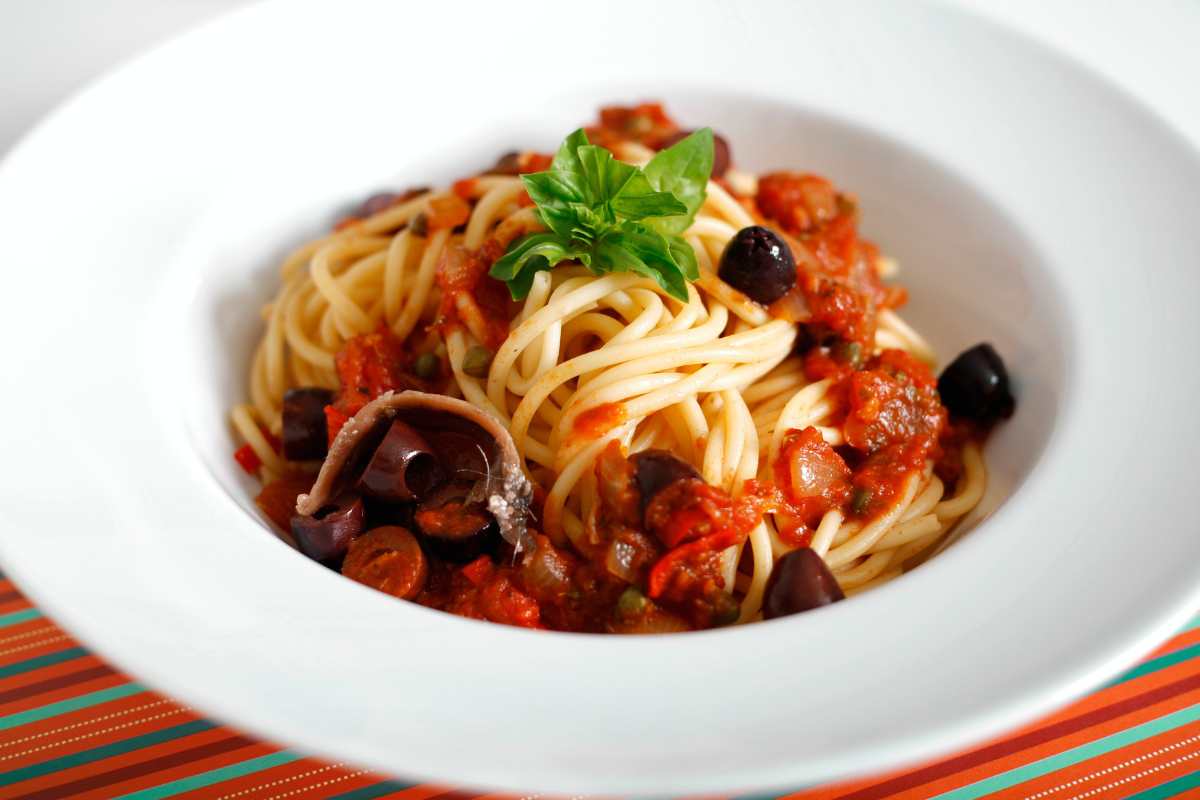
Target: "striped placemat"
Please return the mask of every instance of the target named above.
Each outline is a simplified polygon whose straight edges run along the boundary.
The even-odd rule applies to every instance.
[[[8,579],[0,579],[0,797],[14,800],[206,798],[257,800],[324,798],[329,800],[509,798],[513,795],[485,795],[426,784],[417,785],[344,764],[324,761],[253,739],[131,681],[80,646],[28,602]],[[876,800],[881,797],[962,800],[981,797],[1074,800],[1089,798],[1137,798],[1200,797],[1200,623],[1200,618],[1129,672],[1073,706],[1004,738],[944,760],[886,775],[777,795],[744,796],[734,800]]]

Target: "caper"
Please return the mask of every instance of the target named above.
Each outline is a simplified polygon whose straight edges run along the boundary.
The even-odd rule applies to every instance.
[[[415,375],[420,378],[428,380],[437,376],[439,369],[439,360],[436,354],[432,352],[427,352],[420,355],[416,360],[413,367]]]
[[[487,377],[494,354],[487,348],[480,345],[476,345],[469,348],[464,356],[462,364],[462,371],[469,376],[482,379]]]
[[[640,615],[647,608],[648,601],[641,591],[634,587],[629,585],[618,598],[616,606],[617,613],[620,617],[629,618]]]
[[[852,500],[851,507],[854,514],[861,514],[865,513],[869,506],[872,499],[872,491],[860,488],[855,490]]]

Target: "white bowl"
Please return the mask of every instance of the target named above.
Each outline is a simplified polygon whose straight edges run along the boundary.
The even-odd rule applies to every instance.
[[[1191,456],[1197,442],[1194,299],[1200,295],[1200,161],[1141,106],[1067,60],[979,19],[935,6],[726,2],[586,5],[527,2],[500,4],[258,5],[210,25],[124,67],[57,111],[0,166],[0,244],[7,263],[1,332],[7,345],[1,562],[47,611],[120,667],[222,719],[283,742],[402,775],[454,783],[555,791],[680,793],[782,788],[887,767],[968,745],[1064,703],[1117,672],[1185,620],[1200,597],[1200,541],[1192,512]],[[661,97],[686,125],[711,124],[728,137],[741,166],[811,168],[860,195],[867,234],[900,260],[912,299],[907,315],[946,356],[984,339],[1003,352],[1019,386],[1018,412],[987,444],[992,482],[971,534],[927,565],[872,593],[810,614],[747,627],[670,637],[622,638],[532,632],[463,620],[377,594],[301,558],[269,533],[252,508],[253,486],[235,469],[225,411],[242,393],[258,303],[270,294],[280,255],[333,220],[339,207],[375,188],[439,182],[470,173],[519,144],[549,148],[602,102]]]

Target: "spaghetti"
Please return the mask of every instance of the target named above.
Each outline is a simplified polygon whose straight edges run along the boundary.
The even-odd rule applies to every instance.
[[[928,554],[985,493],[986,472],[979,445],[985,424],[948,421],[928,369],[933,350],[894,310],[904,296],[881,281],[895,266],[856,234],[857,207],[822,179],[785,172],[759,178],[725,168],[706,184],[704,201],[681,236],[692,249],[699,275],[681,299],[648,275],[619,270],[601,274],[573,261],[537,272],[519,304],[485,271],[513,244],[546,228],[519,174],[482,174],[449,188],[382,198],[330,233],[298,248],[283,262],[279,292],[263,309],[265,330],[249,369],[249,401],[233,409],[231,422],[245,444],[238,458],[268,485],[262,507],[287,531],[296,494],[307,490],[315,464],[289,461],[280,451],[286,392],[312,386],[331,392],[324,420],[331,441],[364,403],[390,389],[415,389],[462,399],[506,428],[534,490],[532,529],[572,569],[604,573],[620,529],[652,551],[652,563],[626,559],[598,580],[569,575],[564,604],[591,588],[606,598],[599,610],[558,614],[514,565],[521,556],[506,549],[459,564],[431,559],[438,586],[408,596],[435,607],[504,622],[590,630],[672,630],[759,619],[776,564],[798,548],[817,554],[845,594],[860,593],[898,576]],[[727,543],[712,537],[715,515],[678,543],[618,514],[610,474],[629,469],[635,454],[665,450],[691,467],[740,527]],[[721,278],[740,230],[773,226],[793,253],[797,285],[777,301],[759,303]],[[644,167],[678,130],[656,105],[606,110],[590,134],[625,163]],[[503,573],[510,592],[531,597],[538,614],[491,613],[488,602],[463,599]],[[668,590],[652,591],[672,555],[706,539],[712,540],[711,558],[667,574]],[[508,158],[508,172],[529,173],[548,166],[546,157],[528,153]],[[686,594],[680,580],[704,576],[702,596],[733,598],[733,610]],[[641,615],[636,626],[612,622],[621,616]]]

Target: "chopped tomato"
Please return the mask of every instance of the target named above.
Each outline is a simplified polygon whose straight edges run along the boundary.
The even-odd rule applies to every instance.
[[[808,324],[847,342],[859,343],[860,347],[869,349],[873,342],[875,331],[874,308],[868,295],[857,291],[843,281],[810,273],[802,276],[799,282],[811,315]]]
[[[647,581],[648,595],[652,598],[661,599],[692,610],[704,606],[704,601],[725,588],[721,567],[721,557],[724,550],[742,540],[746,534],[727,529],[681,545],[669,551],[651,568]]]
[[[452,189],[455,195],[464,200],[468,200],[472,198],[475,192],[477,182],[473,177],[468,179],[458,180],[453,184]]]
[[[352,415],[341,410],[334,405],[327,405],[324,409],[326,420],[326,426],[328,439],[328,443],[331,445],[345,423],[349,420]]]
[[[657,148],[679,130],[678,126],[665,112],[660,103],[642,103],[634,106],[609,106],[600,109],[598,124],[586,128],[586,133],[593,144],[609,147],[621,141],[633,141]]]
[[[784,488],[791,506],[790,511],[806,526],[814,526],[824,513],[847,502],[851,494],[850,478],[851,471],[844,461],[823,438],[816,428],[808,427],[802,430],[791,430],[786,435],[779,457],[773,467],[776,483]]]
[[[806,378],[811,381],[817,381],[830,378],[836,382],[840,382],[854,371],[853,366],[844,361],[834,358],[829,348],[814,348],[805,354],[803,361]]]
[[[640,510],[640,495],[634,481],[634,468],[622,451],[618,441],[611,441],[598,457],[594,468],[597,480],[597,488],[603,508],[608,516],[625,526],[640,527],[642,522]]]
[[[493,566],[489,557],[484,555],[469,563],[462,568],[461,572],[471,583],[477,586],[481,585],[493,573]]]
[[[296,513],[295,507],[298,494],[310,492],[313,480],[311,476],[300,476],[288,475],[266,484],[255,499],[256,506],[282,531],[291,531],[291,517]]]
[[[817,175],[782,171],[764,175],[759,179],[758,186],[757,204],[763,215],[776,221],[788,231],[794,233],[803,233],[829,221],[838,214],[837,192],[829,181]]]
[[[707,536],[732,525],[732,504],[728,495],[717,487],[712,486],[697,478],[690,478],[676,481],[655,494],[646,508],[645,518],[648,529],[668,548],[675,547],[683,542]]]
[[[248,444],[244,444],[235,451],[234,458],[242,469],[249,475],[254,476],[262,465],[262,461],[255,452],[252,446]]]
[[[932,437],[918,436],[912,439],[894,442],[871,454],[856,471],[853,478],[855,497],[851,511],[859,516],[868,517],[885,510],[892,504],[908,476],[923,469],[934,443]]]
[[[936,383],[928,367],[902,351],[888,350],[868,364],[868,368],[850,375],[846,389],[847,411],[844,428],[847,443],[862,452],[872,453],[891,444],[924,438],[935,441],[946,424],[948,415],[937,394]]]
[[[428,228],[432,230],[457,227],[466,223],[470,217],[471,207],[460,197],[456,195],[450,195],[435,198],[431,200],[427,220]]]
[[[458,326],[459,322],[456,301],[458,296],[465,293],[470,297],[483,315],[488,334],[487,345],[496,350],[508,336],[510,320],[515,316],[518,307],[512,299],[508,289],[503,283],[487,275],[488,268],[504,253],[504,248],[495,239],[490,239],[474,252],[458,245],[446,248],[437,264],[436,281],[442,292],[442,299],[439,311],[439,322],[444,328]]]
[[[480,591],[480,608],[488,619],[492,621],[516,626],[534,628],[540,627],[540,610],[538,602],[519,589],[508,575],[501,574],[484,585]]]

